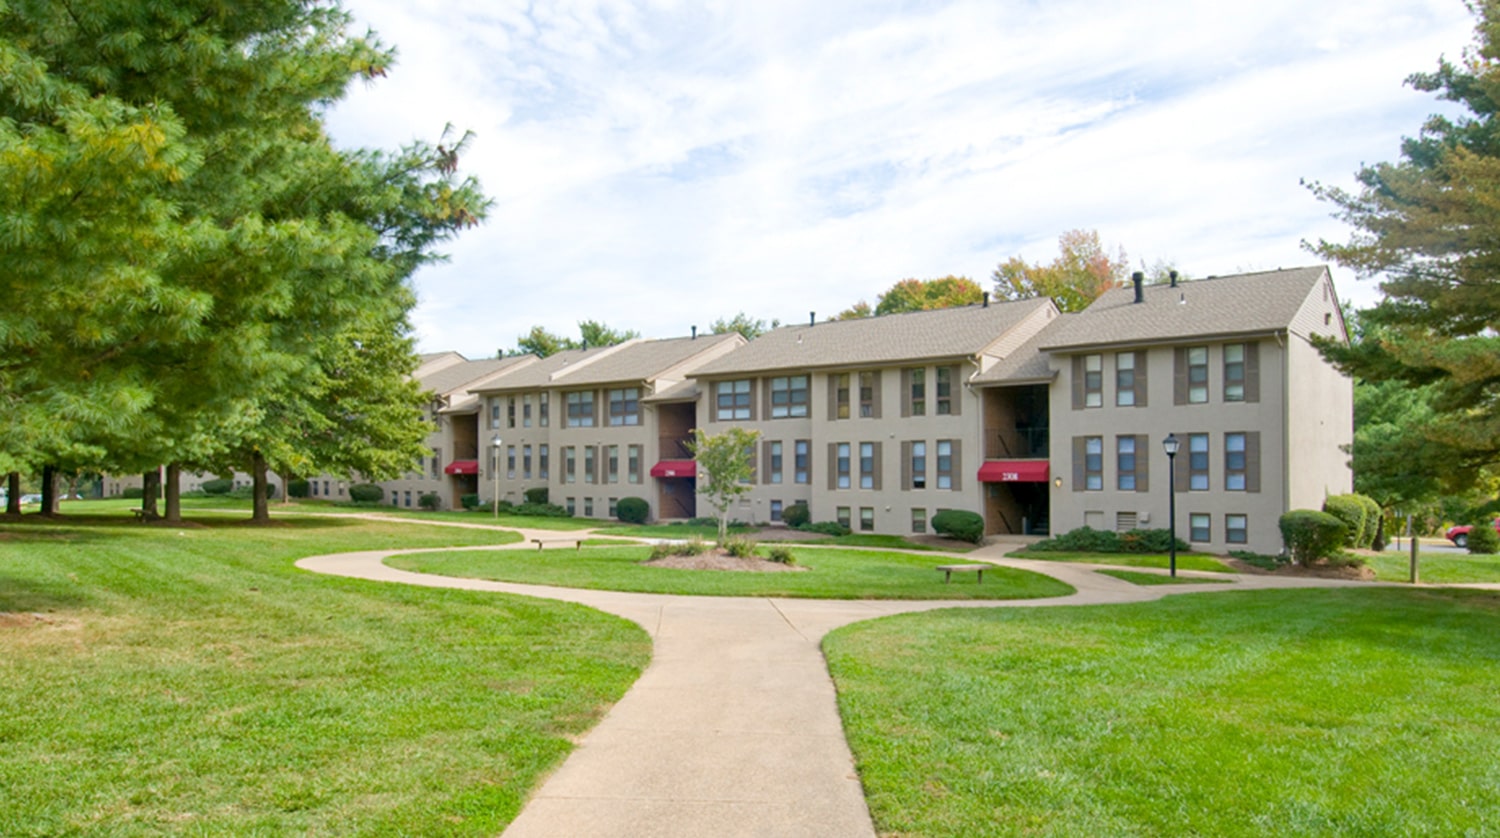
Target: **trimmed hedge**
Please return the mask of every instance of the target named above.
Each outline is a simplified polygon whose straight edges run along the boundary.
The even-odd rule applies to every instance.
[[[1496,531],[1492,520],[1487,516],[1473,522],[1468,538],[1466,548],[1469,554],[1476,555],[1488,555],[1500,553],[1500,535]]]
[[[1364,507],[1366,514],[1366,525],[1360,536],[1360,547],[1365,548],[1372,547],[1382,532],[1382,522],[1384,511],[1378,502],[1366,495],[1356,493],[1349,496],[1355,499]]]
[[[1378,503],[1366,496],[1352,493],[1330,496],[1324,500],[1323,511],[1339,519],[1346,526],[1346,546],[1362,549],[1371,547],[1378,533],[1382,511]]]
[[[638,497],[623,497],[616,503],[616,515],[619,520],[626,523],[643,524],[647,521],[650,511],[648,501]]]
[[[420,495],[418,502],[419,507],[425,510],[435,511],[439,509],[441,505],[441,496],[436,493],[430,492]]]
[[[982,543],[984,536],[984,519],[977,513],[965,510],[942,510],[932,517],[931,524],[934,531],[944,536],[977,544]]]
[[[478,508],[480,504],[480,496],[476,493],[466,493],[460,496],[460,502],[463,509],[472,511]]]
[[[378,503],[384,499],[385,495],[383,488],[377,485],[369,483],[362,483],[349,486],[349,495],[352,501],[362,503]]]
[[[287,493],[289,497],[300,498],[305,498],[309,496],[310,492],[310,484],[308,480],[300,478],[287,482]]]
[[[1172,546],[1170,529],[1132,529],[1123,534],[1107,530],[1098,530],[1085,526],[1031,545],[1028,550],[1048,552],[1081,552],[1153,554],[1169,552]],[[1176,545],[1179,551],[1190,551],[1190,544],[1179,538]]]
[[[228,495],[234,488],[233,480],[228,478],[216,478],[211,480],[205,481],[199,487],[202,492],[209,495]]]
[[[809,522],[793,528],[799,531],[823,534],[837,537],[851,534],[851,529],[837,522],[828,521],[826,522]]]
[[[1279,525],[1287,549],[1296,563],[1305,567],[1325,558],[1335,558],[1348,540],[1348,528],[1342,520],[1329,513],[1303,509],[1290,511],[1280,516]]]
[[[523,493],[526,504],[537,505],[545,505],[549,503],[549,491],[548,487],[539,487],[527,489]]]
[[[782,520],[789,528],[801,528],[810,522],[810,511],[806,503],[795,503],[783,509]]]

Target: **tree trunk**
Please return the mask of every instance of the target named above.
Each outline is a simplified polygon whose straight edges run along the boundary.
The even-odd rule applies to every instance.
[[[165,507],[165,521],[176,523],[181,523],[180,490],[180,466],[175,463],[169,463],[166,467],[165,483],[164,487]]]
[[[1379,552],[1383,552],[1386,548],[1387,544],[1387,539],[1384,528],[1385,517],[1383,510],[1378,521],[1376,534],[1373,545],[1373,549]]]
[[[161,489],[161,479],[160,466],[143,473],[142,520],[155,520],[159,518],[158,499]]]
[[[288,489],[293,479],[293,475],[289,473],[278,473],[282,481],[282,488],[280,496],[280,503],[283,505],[290,505],[292,501]]]
[[[19,472],[12,472],[8,474],[7,504],[6,515],[21,515],[21,485]]]
[[[253,507],[252,521],[264,523],[269,522],[269,510],[266,496],[267,476],[267,464],[260,452],[256,451],[252,456],[251,472],[253,480],[252,485]]]
[[[42,484],[42,502],[39,514],[45,517],[56,517],[58,513],[57,480],[57,469],[53,466],[49,465],[43,467]]]
[[[718,546],[722,548],[727,536],[727,531],[729,511],[729,507],[725,506],[719,517],[718,536]]]

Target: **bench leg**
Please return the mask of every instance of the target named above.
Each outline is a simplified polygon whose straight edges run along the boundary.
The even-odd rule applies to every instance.
[[[982,577],[984,572],[981,568],[981,570],[977,571],[977,580],[976,584],[982,584]]]
[[[945,584],[949,584],[951,581],[951,571],[945,571]]]

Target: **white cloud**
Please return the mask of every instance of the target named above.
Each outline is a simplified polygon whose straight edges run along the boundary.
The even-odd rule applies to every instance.
[[[405,0],[350,0],[347,7],[402,52],[390,78],[354,92],[331,113],[332,131],[345,144],[388,147],[436,135],[448,121],[477,133],[463,170],[479,174],[496,203],[491,219],[450,246],[452,261],[420,273],[417,322],[423,350],[455,348],[475,358],[508,345],[535,323],[569,333],[584,318],[664,337],[739,311],[791,321],[833,313],[904,278],[965,274],[984,281],[995,264],[1012,254],[1048,259],[1062,230],[1091,227],[1138,258],[1170,258],[1194,275],[1316,262],[1299,241],[1348,235],[1298,182],[1300,177],[1347,185],[1359,163],[1390,158],[1438,102],[1401,86],[1405,75],[1433,67],[1439,53],[1455,56],[1470,39],[1472,22],[1459,4],[1424,0],[1307,3],[1277,0],[1234,6],[1177,0],[1119,5],[1079,2],[803,3],[566,2],[434,7]],[[1338,270],[1343,293],[1367,300],[1371,293]]]

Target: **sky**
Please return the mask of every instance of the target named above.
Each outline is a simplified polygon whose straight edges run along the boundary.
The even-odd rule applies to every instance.
[[[994,267],[1011,256],[1049,262],[1064,230],[1091,229],[1138,266],[1166,261],[1195,277],[1320,263],[1302,242],[1348,239],[1350,232],[1301,181],[1351,187],[1360,164],[1398,159],[1400,141],[1445,104],[1402,83],[1407,76],[1459,57],[1473,39],[1473,20],[1460,0],[1265,0],[1259,2],[1024,0],[888,2],[881,0],[680,0],[440,3],[405,0],[343,0],[361,33],[368,27],[399,52],[389,77],[357,85],[327,113],[333,139],[346,147],[395,148],[417,139],[436,141],[448,125],[474,134],[459,167],[478,177],[495,203],[486,222],[443,246],[449,260],[420,270],[413,323],[421,352],[456,350],[477,359],[511,348],[534,324],[576,338],[578,321],[595,320],[652,337],[678,337],[737,313],[790,323],[826,318],[907,278],[969,277],[989,288]],[[1334,266],[1339,294],[1361,308],[1378,298],[1376,283]]]

